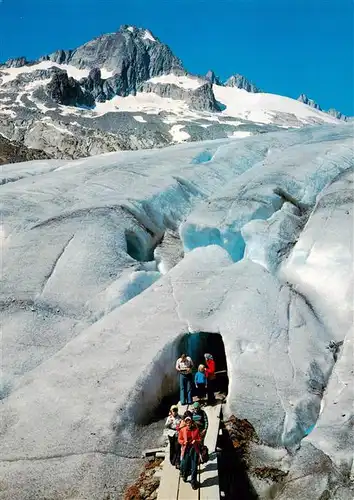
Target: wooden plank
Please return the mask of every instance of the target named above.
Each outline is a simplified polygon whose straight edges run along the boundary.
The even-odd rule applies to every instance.
[[[205,464],[201,464],[200,469],[200,481],[201,485],[199,495],[199,500],[219,500],[220,496],[219,481],[216,448],[219,431],[221,409],[221,405],[219,405],[204,408],[208,417],[209,424],[204,443],[209,448],[209,461]]]
[[[163,463],[162,475],[159,487],[158,492],[157,500],[177,500],[178,491],[179,483],[179,470],[172,466],[169,460],[169,451],[167,447],[166,457]]]
[[[199,492],[200,493],[199,500],[219,500],[220,496],[219,482],[218,469],[217,461],[216,452],[210,453],[210,460],[205,464],[201,464],[200,469],[200,482],[201,484]]]
[[[190,479],[190,477],[187,483],[186,483],[181,479],[180,478],[179,489],[177,499],[180,500],[198,500],[199,498],[199,490],[193,490],[191,486]]]
[[[170,464],[169,457],[169,445],[167,445],[165,453],[165,459],[163,463],[162,475],[159,487],[158,492],[157,500],[177,500],[178,496],[178,492],[180,480],[180,471]],[[178,413],[182,416],[187,409],[189,405],[182,405],[178,402]]]
[[[193,490],[190,483],[190,477],[189,479],[187,483],[186,483],[180,478],[177,500],[198,500],[199,496],[198,494],[198,490]],[[187,406],[183,406],[184,410],[182,414],[189,409],[190,410],[192,409],[192,405],[185,405]]]
[[[159,448],[148,449],[143,452],[142,457],[143,458],[154,455],[161,452],[165,453],[166,449],[161,447]]]
[[[220,497],[218,482],[218,474],[215,450],[219,427],[219,418],[221,410],[221,405],[215,405],[217,406],[204,408],[208,416],[209,424],[208,430],[205,439],[205,443],[212,454],[211,459],[207,464],[201,466],[198,475],[198,479],[206,484],[199,490],[193,490],[190,483],[190,478],[186,484],[179,476],[179,470],[172,466],[169,461],[169,447],[166,448],[166,457],[163,464],[162,475],[158,493],[157,500],[197,500],[201,499],[214,500],[218,500]],[[179,413],[182,415],[190,406],[183,406],[178,403]]]

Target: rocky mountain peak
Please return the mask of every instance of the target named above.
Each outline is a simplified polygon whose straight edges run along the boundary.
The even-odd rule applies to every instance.
[[[338,119],[341,120],[346,121],[348,120],[347,116],[346,116],[339,111],[333,108],[331,108],[326,112],[330,115],[333,116]]]
[[[314,108],[320,111],[322,110],[320,105],[315,101],[314,100],[309,98],[306,94],[302,93],[298,98],[297,100]]]
[[[171,72],[171,70],[175,68],[183,69],[182,62],[174,55],[168,46],[160,42],[149,30],[132,26],[123,25],[118,32],[103,35],[92,40],[74,50],[70,56],[69,63],[81,69],[98,67],[103,68],[116,74],[135,72],[138,78],[145,79],[165,73]]]
[[[335,110],[337,109],[332,108],[326,111],[315,101],[314,100],[309,98],[306,94],[302,93],[298,98],[297,100],[311,107],[320,111],[322,111],[338,119],[339,120],[347,121],[347,117],[339,111]]]
[[[132,25],[122,25],[119,30],[118,33],[123,33],[130,34],[130,36],[140,37],[143,40],[149,42],[154,42],[161,43],[157,37],[149,30],[145,28],[140,28],[136,26]]]
[[[234,74],[236,75],[232,75],[225,83],[225,86],[231,87],[235,87],[237,88],[246,90],[248,92],[256,93],[261,92],[260,89],[255,86],[255,85],[242,75],[238,74]]]
[[[23,56],[19,57],[10,59],[5,62],[6,63],[0,64],[0,67],[5,68],[17,68],[30,64],[30,62]]]
[[[30,62],[24,56],[9,60],[0,66],[0,130],[8,139],[20,142],[31,148],[43,149],[49,156],[71,158],[102,153],[116,150],[158,147],[177,142],[231,137],[240,137],[277,130],[279,126],[297,127],[305,124],[302,116],[300,120],[288,99],[284,106],[290,112],[283,112],[282,96],[275,96],[275,102],[279,101],[279,109],[269,109],[267,101],[261,114],[267,126],[254,123],[238,104],[237,100],[244,97],[237,92],[228,91],[212,69],[202,76],[187,72],[178,57],[149,30],[130,25],[123,25],[117,32],[101,35],[72,50],[61,49]],[[252,92],[260,92],[256,86],[240,74],[235,74],[226,82],[227,86],[240,88]],[[311,124],[338,121],[308,108],[306,122]],[[328,113],[336,118],[343,119],[335,109]],[[301,96],[304,103],[313,102],[305,96]],[[250,112],[255,108],[250,98]]]
[[[221,81],[220,80],[215,74],[213,70],[210,70],[206,73],[205,78],[206,80],[213,84],[221,85]]]

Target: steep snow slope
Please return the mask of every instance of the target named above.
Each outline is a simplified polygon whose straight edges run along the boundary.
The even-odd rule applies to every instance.
[[[216,99],[227,108],[222,113],[228,116],[244,118],[254,122],[267,123],[274,123],[281,124],[282,119],[285,126],[295,124],[296,120],[303,124],[320,123],[335,123],[338,121],[333,117],[304,104],[298,101],[287,97],[266,93],[252,93],[245,90],[232,87],[225,87],[214,84],[213,88]]]
[[[79,498],[102,499],[103,494],[120,500],[124,484],[136,474],[142,447],[153,444],[149,416],[163,396],[177,390],[174,364],[186,332],[221,332],[226,350],[230,384],[227,411],[249,419],[264,442],[264,454],[271,457],[277,447],[285,458],[277,465],[290,473],[281,486],[264,484],[261,498],[318,500],[328,494],[338,499],[352,496],[349,478],[352,465],[352,371],[350,360],[352,345],[352,304],[353,146],[351,125],[311,127],[243,139],[203,142],[154,151],[115,153],[77,161],[39,162],[5,167],[8,183],[1,185],[2,212],[2,283],[0,288],[3,317],[2,359],[4,375],[0,413],[0,498]]]
[[[293,126],[299,127],[307,124],[332,123],[338,123],[337,119],[291,98],[270,94],[256,93],[250,93],[242,89],[214,85],[213,88],[216,99],[222,106],[223,111],[219,113],[203,113],[191,110],[183,100],[162,97],[154,93],[138,92],[136,96],[116,97],[111,100],[96,104],[96,112],[100,114],[103,112],[138,111],[155,114],[165,111],[167,113],[178,113],[178,119],[192,122],[199,118],[220,122],[225,117],[242,119],[238,122],[229,122],[236,126],[244,120],[257,123],[274,124],[286,127]],[[195,79],[170,75],[164,75],[149,80],[153,83],[173,84],[181,88],[190,89],[197,88],[203,83]]]

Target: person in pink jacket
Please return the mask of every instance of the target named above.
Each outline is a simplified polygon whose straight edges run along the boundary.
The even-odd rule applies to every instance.
[[[191,416],[187,415],[184,419],[185,425],[181,427],[179,431],[178,440],[181,446],[181,462],[180,466],[181,472],[181,476],[184,482],[186,482],[190,473],[191,475],[191,485],[194,490],[198,489],[199,485],[197,480],[199,456],[200,454],[200,448],[201,438],[199,430],[197,426],[193,421]]]

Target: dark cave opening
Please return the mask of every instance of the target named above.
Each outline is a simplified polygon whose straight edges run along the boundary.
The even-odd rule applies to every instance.
[[[227,371],[227,361],[224,343],[221,334],[208,332],[198,332],[196,333],[189,333],[185,335],[181,341],[180,348],[180,353],[184,352],[191,357],[194,363],[194,371],[196,371],[199,364],[205,364],[204,354],[208,353],[212,355],[216,366],[216,372],[215,391],[225,394],[225,397],[228,393],[228,387],[229,383]]]
[[[224,344],[222,337],[219,333],[203,332],[187,333],[179,340],[175,363],[178,357],[183,353],[185,353],[192,358],[194,364],[193,373],[193,379],[199,365],[205,363],[204,354],[208,353],[212,355],[216,366],[216,378],[214,384],[214,388],[216,395],[222,395],[221,399],[228,394],[228,387],[229,383],[227,369],[227,362]],[[175,372],[175,391],[164,394],[154,411],[150,422],[155,422],[167,417],[171,405],[179,402],[179,385],[177,372]],[[193,393],[194,397],[197,394]],[[175,369],[173,365],[172,369]]]
[[[139,262],[148,262],[154,260],[153,251],[154,253],[154,247],[148,248],[135,232],[126,229],[125,233],[127,252],[133,259]]]

